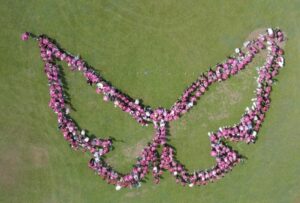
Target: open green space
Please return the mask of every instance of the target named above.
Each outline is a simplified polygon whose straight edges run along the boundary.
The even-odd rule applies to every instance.
[[[270,202],[300,202],[300,79],[300,26],[300,1],[259,0],[245,1],[191,1],[157,0],[151,1],[107,0],[95,1],[49,0],[45,1],[29,0],[25,1],[17,0],[8,1],[0,0],[0,113],[0,202],[138,202],[142,203],[193,202],[243,203]],[[248,158],[244,163],[237,166],[224,178],[208,186],[190,188],[177,185],[174,178],[165,172],[159,185],[154,184],[150,175],[140,189],[123,189],[117,192],[114,186],[109,185],[87,167],[89,155],[72,150],[57,129],[57,123],[55,115],[48,106],[49,96],[47,81],[40,58],[38,44],[34,41],[22,42],[20,38],[21,32],[28,31],[38,34],[45,34],[57,40],[62,47],[75,54],[79,54],[108,80],[130,96],[142,99],[143,103],[154,108],[159,106],[170,108],[186,87],[202,73],[234,52],[235,47],[240,47],[253,31],[262,28],[279,26],[288,36],[285,48],[286,66],[281,70],[271,95],[272,103],[256,144],[249,145],[241,143],[231,145]],[[201,168],[206,168],[215,163],[209,155],[210,149],[207,132],[216,130],[219,126],[230,125],[237,122],[254,95],[256,72],[254,68],[262,63],[259,57],[244,71],[224,83],[213,85],[207,93],[189,113],[170,125],[170,143],[178,150],[177,158],[192,171]],[[122,172],[127,172],[135,161],[136,156],[145,144],[153,137],[153,126],[141,127],[128,115],[113,107],[113,103],[104,103],[79,73],[70,72],[64,64],[65,72],[72,103],[75,109],[71,114],[79,125],[99,137],[115,136],[114,150],[107,155],[108,162]]]

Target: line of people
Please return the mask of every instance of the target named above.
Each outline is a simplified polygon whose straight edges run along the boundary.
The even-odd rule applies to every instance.
[[[50,99],[49,106],[57,115],[58,127],[72,148],[90,152],[93,156],[88,166],[109,183],[116,185],[116,191],[124,187],[139,187],[141,181],[151,169],[156,183],[158,183],[164,170],[169,170],[179,183],[192,187],[196,185],[204,185],[222,177],[236,165],[242,158],[238,153],[225,144],[224,140],[228,139],[232,141],[244,141],[248,143],[254,143],[267,111],[270,105],[270,94],[272,89],[273,79],[284,65],[283,50],[279,45],[285,38],[282,30],[269,28],[264,34],[260,34],[255,40],[245,42],[244,47],[235,49],[235,54],[213,68],[202,74],[189,86],[170,109],[158,108],[154,110],[147,106],[142,105],[139,100],[133,99],[113,86],[103,78],[97,72],[78,56],[74,56],[61,48],[52,40],[44,35],[36,36],[28,32],[22,34],[21,39],[25,41],[32,37],[38,41],[45,72],[49,83]],[[197,100],[204,94],[213,83],[224,81],[233,76],[246,67],[261,50],[267,50],[266,60],[262,67],[256,69],[258,73],[256,94],[251,107],[247,107],[238,125],[220,127],[217,132],[210,132],[209,137],[211,144],[211,151],[210,155],[216,158],[216,165],[209,169],[196,171],[192,174],[176,159],[175,150],[167,144],[167,130],[168,122],[178,119],[196,105]],[[108,165],[102,157],[112,149],[112,139],[90,138],[84,130],[79,128],[70,116],[70,110],[67,106],[67,99],[64,92],[64,85],[61,79],[61,70],[55,61],[63,61],[67,63],[71,70],[82,72],[88,84],[96,86],[96,93],[103,95],[104,101],[112,101],[115,106],[128,113],[142,125],[154,124],[155,132],[153,139],[142,151],[135,166],[129,174],[121,174]],[[158,146],[162,146],[162,153],[158,153]]]

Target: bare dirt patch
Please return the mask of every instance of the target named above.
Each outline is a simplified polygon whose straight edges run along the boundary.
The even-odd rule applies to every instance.
[[[146,145],[149,140],[142,140],[140,141],[135,145],[131,146],[129,146],[127,147],[122,150],[125,156],[126,157],[131,160],[132,159],[133,159],[139,156],[142,151]]]
[[[129,192],[125,194],[125,197],[132,198],[137,197],[135,196],[140,196],[146,193],[147,191],[147,189],[145,188],[141,189],[143,190],[139,189],[138,189],[134,191]]]
[[[32,146],[30,150],[30,157],[33,164],[33,166],[38,168],[46,166],[48,163],[49,158],[47,150],[43,148],[35,146]]]
[[[44,149],[39,147],[33,146],[26,152],[22,153],[15,149],[6,150],[4,154],[1,155],[0,162],[0,187],[4,187],[7,189],[14,187],[18,182],[18,178],[19,170],[22,170],[22,167],[24,164],[27,157],[31,161],[34,168],[38,168],[46,166],[48,163],[48,154],[47,150]]]
[[[229,118],[229,113],[225,112],[220,112],[222,113],[213,114],[209,114],[208,117],[209,120],[222,120],[228,118]]]
[[[259,28],[250,33],[246,39],[246,41],[248,40],[252,40],[256,39],[259,35],[260,34],[265,33],[265,31],[269,28]],[[286,42],[286,40],[277,44],[282,48],[285,46]],[[287,40],[287,35],[284,31],[283,33],[284,35]]]
[[[18,174],[18,169],[22,163],[21,157],[19,152],[12,149],[6,151],[5,154],[2,154],[0,160],[0,183],[1,187],[8,189],[12,187],[17,184]]]
[[[128,145],[122,149],[121,148],[122,157],[124,158],[123,162],[126,163],[132,162],[132,160],[136,159],[140,155],[142,151],[149,141],[148,139],[144,139],[142,140],[141,140],[134,145]],[[117,165],[116,161],[117,159],[116,157],[119,155],[115,154],[111,156],[106,158],[107,163],[108,163],[113,166],[113,165]]]
[[[224,119],[229,118],[230,115],[227,109],[228,105],[234,105],[238,103],[242,100],[242,96],[241,92],[232,89],[228,83],[224,82],[219,84],[218,85],[215,90],[215,93],[208,95],[208,99],[209,103],[214,103],[218,104],[217,109],[219,110],[215,111],[206,111],[208,116],[209,121],[210,120],[220,120]]]
[[[228,83],[223,83],[218,87],[217,88],[217,93],[220,94],[224,94],[229,96],[229,103],[232,105],[236,104],[241,101],[242,97],[241,93],[237,91],[232,90]]]
[[[252,32],[247,36],[246,41],[248,40],[252,40],[256,39],[259,35],[259,34],[263,34],[267,29],[268,28],[259,28],[257,29]]]

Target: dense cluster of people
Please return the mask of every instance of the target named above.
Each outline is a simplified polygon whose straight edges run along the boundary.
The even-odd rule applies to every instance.
[[[109,183],[116,185],[116,190],[126,187],[139,187],[142,179],[151,171],[154,177],[155,182],[158,183],[164,170],[168,170],[175,177],[176,181],[188,186],[203,185],[221,178],[243,159],[238,153],[225,144],[224,140],[241,141],[248,143],[254,143],[258,132],[265,118],[265,114],[270,106],[270,95],[275,77],[284,64],[283,51],[279,44],[285,40],[284,33],[279,29],[269,28],[255,39],[245,42],[243,48],[235,48],[235,53],[224,61],[199,76],[184,92],[170,109],[160,108],[155,109],[142,105],[138,99],[133,99],[113,86],[103,78],[79,56],[75,56],[60,48],[55,42],[45,35],[36,36],[28,32],[22,34],[21,39],[26,41],[31,37],[38,41],[42,60],[44,61],[44,68],[49,83],[50,99],[49,106],[57,115],[58,127],[72,148],[87,151],[93,156],[88,166]],[[229,126],[221,127],[215,132],[208,133],[211,144],[211,156],[216,158],[216,165],[211,168],[190,173],[176,158],[174,148],[167,144],[167,127],[169,122],[177,119],[190,110],[213,83],[224,81],[245,68],[261,50],[267,50],[266,60],[262,66],[256,69],[258,73],[256,94],[251,107],[247,107],[239,123]],[[122,174],[113,169],[102,157],[112,149],[112,139],[90,138],[85,131],[78,126],[70,116],[70,110],[67,106],[68,101],[64,89],[64,85],[61,79],[61,69],[55,62],[62,61],[66,62],[72,71],[80,71],[86,79],[87,83],[96,87],[96,93],[103,94],[103,101],[111,101],[118,107],[129,114],[142,125],[154,124],[155,132],[153,139],[142,151],[135,165],[130,173]],[[161,146],[162,150],[160,155],[157,148]]]

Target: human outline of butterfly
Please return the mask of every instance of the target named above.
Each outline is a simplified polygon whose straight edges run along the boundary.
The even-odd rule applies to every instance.
[[[113,86],[103,78],[90,66],[78,56],[74,56],[60,48],[56,42],[45,35],[36,36],[28,31],[22,35],[22,40],[27,40],[30,36],[39,42],[41,54],[49,84],[50,94],[50,100],[49,105],[58,116],[59,128],[71,145],[75,149],[81,148],[85,151],[89,150],[93,157],[89,163],[89,167],[96,171],[99,175],[109,183],[116,185],[116,190],[126,187],[140,186],[140,182],[148,173],[151,166],[155,182],[158,183],[164,170],[170,171],[177,181],[184,185],[188,184],[191,188],[195,185],[204,185],[222,177],[242,160],[242,156],[228,146],[223,140],[228,139],[235,142],[244,141],[248,143],[254,143],[259,130],[270,105],[270,95],[273,79],[284,65],[283,50],[278,44],[285,40],[283,32],[278,28],[268,28],[264,34],[260,34],[257,39],[245,42],[243,49],[235,48],[235,54],[222,63],[217,64],[214,69],[210,69],[207,74],[203,73],[185,90],[181,97],[170,109],[158,108],[153,110],[147,106],[143,106],[139,101],[133,99]],[[224,81],[245,68],[260,51],[266,49],[268,54],[264,65],[257,69],[258,73],[256,95],[251,108],[247,108],[241,119],[239,124],[229,127],[220,127],[218,131],[208,133],[211,144],[211,156],[216,158],[217,164],[212,168],[198,171],[191,174],[175,157],[175,150],[167,142],[167,127],[168,123],[179,118],[190,110],[198,99],[203,95],[210,85],[218,81]],[[89,138],[84,131],[79,128],[69,115],[69,108],[65,106],[68,102],[64,95],[64,86],[61,80],[61,70],[55,61],[65,61],[73,71],[81,71],[90,85],[96,85],[96,93],[104,95],[104,101],[113,101],[115,106],[130,114],[140,125],[147,125],[152,121],[155,129],[155,135],[152,140],[143,150],[131,172],[124,175],[116,171],[104,161],[103,156],[111,150],[112,144],[112,139]],[[162,151],[160,155],[157,150],[162,145]]]

